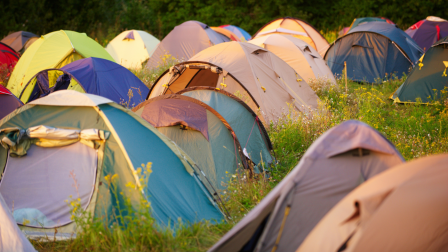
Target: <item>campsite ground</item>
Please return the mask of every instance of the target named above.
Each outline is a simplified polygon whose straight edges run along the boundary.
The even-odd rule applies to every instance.
[[[441,94],[445,99],[433,101],[431,105],[417,104],[395,104],[388,98],[404,81],[406,77],[393,76],[377,85],[364,85],[349,81],[346,89],[344,78],[339,78],[337,86],[320,81],[309,83],[321,99],[320,109],[316,113],[305,115],[292,111],[281,118],[278,123],[269,125],[269,134],[275,150],[275,156],[278,161],[277,166],[271,168],[269,179],[250,179],[244,174],[229,174],[229,185],[224,194],[227,200],[226,205],[232,217],[227,223],[215,224],[205,223],[195,224],[190,227],[177,227],[175,237],[172,231],[161,231],[154,228],[151,218],[143,214],[138,215],[125,229],[104,227],[100,221],[84,224],[85,231],[79,234],[77,238],[67,242],[32,242],[36,249],[40,251],[184,251],[205,251],[215,243],[261,200],[298,162],[309,146],[325,131],[345,120],[354,119],[362,121],[377,129],[392,142],[407,160],[448,151],[448,106],[447,93]],[[145,71],[135,72],[148,86],[164,71],[150,72]],[[168,66],[176,61],[166,56]]]

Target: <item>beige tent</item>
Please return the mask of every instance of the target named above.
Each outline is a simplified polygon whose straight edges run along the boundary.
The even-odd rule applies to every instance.
[[[155,49],[160,42],[159,40],[150,34],[144,31],[138,30],[129,30],[123,32],[117,36],[107,45],[106,50],[114,59],[118,63],[123,66],[127,68],[137,69],[141,69],[142,63],[149,59],[153,53]]]
[[[252,44],[240,42],[229,42],[213,46],[199,53],[189,60],[173,67],[165,72],[156,82],[150,91],[149,99],[159,95],[175,93],[187,87],[202,86],[208,86],[222,89],[241,98],[255,111],[259,111],[265,122],[275,120],[288,110],[288,103],[297,110],[305,112],[311,109],[317,108],[319,98],[299,74],[286,63],[270,51]]]
[[[448,251],[448,154],[443,154],[421,158],[405,164],[399,165],[363,184],[338,203],[319,223],[306,239],[297,251],[380,251],[384,252],[393,251]]]
[[[344,197],[361,183],[394,166],[403,163],[404,159],[391,143],[378,132],[364,123],[357,121],[346,121],[326,132],[313,143],[301,159],[299,163],[283,181],[272,190],[259,204],[214,246],[208,251],[295,251],[307,235],[325,214]],[[327,241],[323,239],[319,242],[324,245]],[[312,249],[307,251],[321,251]]]
[[[315,49],[301,39],[288,35],[270,34],[265,36],[259,37],[249,41],[251,43],[267,49],[275,54],[287,63],[301,76],[308,82],[311,79],[323,79],[328,80],[332,83],[337,84],[333,74],[323,59]]]
[[[253,38],[264,36],[270,34],[288,34],[303,40],[309,44],[318,51],[321,56],[324,56],[326,51],[329,47],[329,44],[325,38],[320,34],[318,30],[308,23],[303,20],[298,19],[290,17],[285,17],[276,19],[270,22],[261,28],[258,32],[253,35]]]
[[[175,27],[159,44],[150,58],[147,64],[147,68],[156,68],[164,64],[166,59],[173,57],[180,61],[188,60],[190,58],[201,51],[211,46],[224,42],[231,41],[228,37],[214,31],[207,25],[198,21],[187,21]]]
[[[23,252],[21,251],[27,252],[36,251],[17,225],[15,220],[10,211],[1,194],[0,195],[0,251],[5,252]]]

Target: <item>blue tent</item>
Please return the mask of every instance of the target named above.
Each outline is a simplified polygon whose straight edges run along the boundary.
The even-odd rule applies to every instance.
[[[114,62],[99,58],[92,57],[75,61],[59,69],[46,69],[36,74],[27,84],[19,98],[24,97],[30,92],[29,98],[25,103],[47,95],[58,90],[74,90],[85,93],[94,94],[102,96],[122,105],[129,107],[133,107],[144,101],[149,91],[145,84],[129,70]]]
[[[326,52],[325,59],[328,65],[334,74],[342,74],[344,67],[344,61],[347,65],[347,77],[355,81],[373,83],[379,83],[386,78],[394,74],[400,76],[404,73],[408,73],[409,69],[422,56],[423,51],[410,36],[394,25],[383,22],[371,22],[358,26],[334,42]]]
[[[242,37],[244,40],[249,41],[251,39],[251,35],[243,29],[237,26],[231,25],[223,25],[219,27],[229,30],[238,36],[241,41],[243,41]]]

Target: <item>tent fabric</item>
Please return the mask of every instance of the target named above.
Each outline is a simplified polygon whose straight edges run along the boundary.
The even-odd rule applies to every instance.
[[[237,26],[231,25],[221,25],[220,27],[228,30],[232,32],[237,35],[240,41],[248,41],[250,40],[252,36],[247,32],[243,29]]]
[[[211,107],[216,111],[227,121],[234,131],[238,140],[243,144],[242,148],[250,159],[256,165],[255,172],[259,172],[263,171],[262,163],[268,167],[273,161],[270,151],[274,149],[264,126],[259,120],[257,115],[246,103],[235,96],[223,90],[219,90],[209,87],[193,87],[182,90],[177,93],[186,96],[199,100]]]
[[[273,53],[265,49],[249,43],[239,42],[229,42],[213,46],[199,53],[188,61],[179,64],[162,74],[151,88],[148,98],[152,98],[162,94],[168,94],[175,93],[185,88],[196,86],[208,86],[221,89],[243,98],[254,111],[260,112],[259,117],[265,123],[276,120],[287,112],[290,107],[302,112],[307,112],[317,108],[319,98],[302,77],[298,74],[285,62]]]
[[[14,68],[18,61],[20,57],[20,55],[13,49],[7,45],[1,42],[0,43],[0,67],[2,68],[6,67],[11,69]]]
[[[313,143],[304,155],[297,166],[245,217],[217,243],[208,251],[295,251],[313,228],[327,212],[343,198],[364,181],[371,179],[380,173],[404,162],[403,158],[393,145],[377,131],[362,122],[351,120],[334,127],[326,132]],[[379,149],[393,150],[393,154],[375,151]],[[318,242],[325,245],[324,238]],[[307,251],[321,251],[317,249]]]
[[[44,70],[40,72],[28,82],[19,98],[24,102],[28,102],[47,95],[52,92],[65,89],[70,89],[97,95],[107,98],[126,107],[134,107],[145,99],[149,91],[145,84],[129,70],[112,61],[94,57],[77,60],[63,67],[59,70]],[[55,72],[61,75],[59,77],[51,78]]]
[[[408,73],[409,69],[421,56],[423,52],[413,40],[405,33],[394,25],[389,24],[385,22],[370,22],[355,28],[342,37],[336,40],[330,47],[324,57],[332,72],[336,75],[341,75],[344,68],[344,61],[347,65],[347,72],[348,78],[358,82],[377,83],[382,83],[384,79],[388,78],[394,75],[400,76],[404,73]]]
[[[21,51],[25,46],[30,39],[33,38],[38,38],[39,36],[33,33],[24,31],[19,31],[12,33],[2,39],[0,42],[7,44],[17,52]]]
[[[262,36],[270,34],[288,34],[303,40],[317,50],[320,55],[323,56],[327,50],[329,46],[329,44],[324,37],[320,34],[318,30],[308,23],[303,20],[291,17],[283,17],[271,21],[264,26],[253,35],[252,39]]]
[[[35,75],[42,70],[52,68],[59,68],[79,59],[91,57],[96,57],[114,61],[104,48],[84,33],[79,33],[71,31],[59,30],[42,36],[29,47],[22,56],[13,71],[7,87],[15,96],[20,96],[26,83]]]
[[[448,21],[437,17],[432,17],[430,16],[425,19],[418,22],[410,27],[405,31],[410,37],[414,39],[417,44],[425,51],[429,50],[433,44],[444,37],[448,36]]]
[[[0,224],[1,222],[0,229],[0,250],[6,252],[32,252],[36,251],[32,245],[25,236],[19,228],[14,219],[9,208],[5,202],[5,201],[0,193]]]
[[[259,37],[248,42],[264,48],[274,53],[275,54],[287,63],[302,77],[307,81],[319,79],[327,80],[336,85],[336,81],[331,71],[324,60],[314,48],[302,40],[290,35],[270,34],[270,35]]]
[[[440,99],[447,90],[448,86],[448,78],[446,73],[448,66],[448,37],[445,37],[432,46],[421,58],[418,65],[414,67],[412,71],[406,79],[406,80],[395,92],[391,97],[395,103],[409,103],[417,102],[427,103],[431,101]]]
[[[363,17],[361,18],[355,18],[347,31],[344,32],[344,34],[357,27],[357,26],[365,24],[369,22],[384,22],[395,25],[394,24],[391,20],[383,17]]]
[[[241,41],[237,35],[231,31],[227,29],[219,27],[210,27],[212,30],[227,37],[230,41]]]
[[[125,208],[124,198],[114,196],[114,189],[118,193],[123,192],[124,196],[130,200],[132,207],[138,209],[142,197],[149,201],[151,214],[155,218],[156,224],[162,228],[177,225],[182,223],[186,224],[206,220],[213,222],[220,222],[224,217],[209,192],[204,189],[202,177],[195,170],[195,164],[188,155],[148,123],[127,109],[110,101],[107,103],[97,102],[105,99],[98,96],[67,90],[53,93],[32,103],[27,104],[17,110],[13,117],[7,117],[0,121],[0,130],[16,128],[21,132],[37,125],[46,125],[39,132],[52,132],[51,128],[79,130],[95,129],[110,132],[109,138],[101,143],[97,150],[98,160],[94,190],[86,209],[93,217],[104,218],[105,223],[111,224],[115,221],[121,222],[113,217],[119,214],[118,207]],[[47,229],[32,227],[25,225],[20,228],[30,236],[53,236],[70,238],[71,234],[77,231],[73,222],[58,228],[56,235],[54,229]],[[9,158],[5,147],[0,147],[0,174],[6,174],[4,168]],[[137,172],[137,168],[149,162],[153,163],[151,176]],[[24,184],[27,180],[30,186],[34,183],[32,177],[23,177]],[[79,173],[80,166],[71,166],[75,174]],[[107,180],[112,177],[116,178],[112,187]],[[50,196],[45,199],[46,204],[52,204]],[[39,213],[31,209],[22,214]],[[144,182],[147,186],[142,189],[140,181]],[[46,146],[32,144],[31,148]],[[53,147],[52,149],[61,150],[66,147]],[[71,100],[65,104],[60,103],[64,100]],[[94,132],[88,133],[84,137],[89,137]],[[19,143],[28,138],[22,137]],[[27,188],[33,191],[33,186]],[[6,179],[1,182],[6,184]],[[24,156],[24,160],[30,157]],[[2,185],[0,192],[4,189]],[[77,100],[80,104],[76,105]]]
[[[417,159],[397,166],[382,173],[361,185],[339,202],[319,223],[308,236],[297,251],[336,251],[343,247],[348,251],[446,251],[448,247],[447,237],[448,233],[447,229],[448,221],[446,213],[448,209],[448,188],[446,184],[448,177],[448,171],[447,167],[448,157],[447,153]]]
[[[0,86],[0,120],[12,112],[16,109],[23,105],[23,103],[12,94],[6,88],[1,85]]]
[[[189,59],[201,51],[211,46],[224,42],[231,41],[226,37],[214,31],[209,27],[207,25],[197,21],[187,21],[175,27],[159,44],[151,57],[150,57],[146,66],[148,68],[156,68],[165,63],[166,57],[170,58],[172,57],[180,61],[184,61]]]
[[[135,113],[150,123],[184,150],[198,165],[200,170],[204,172],[206,177],[211,181],[212,187],[206,186],[212,195],[218,189],[225,189],[224,185],[228,180],[228,173],[234,174],[240,169],[248,169],[239,140],[236,138],[235,133],[226,120],[212,108],[198,100],[185,96],[174,94],[157,97],[144,102],[137,107],[133,109]],[[177,125],[182,125],[187,127],[180,127]]]
[[[116,62],[123,66],[127,68],[136,69],[141,69],[143,63],[147,61],[152,55],[155,49],[160,42],[159,40],[150,34],[144,31],[138,30],[129,30],[121,33],[109,42],[109,43],[106,47],[106,51],[113,57]]]

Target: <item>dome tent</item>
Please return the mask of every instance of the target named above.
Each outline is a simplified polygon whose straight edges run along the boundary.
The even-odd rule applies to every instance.
[[[182,151],[152,126],[129,110],[103,97],[68,90],[56,92],[25,105],[0,122],[2,145],[0,149],[0,164],[2,177],[0,191],[9,207],[14,202],[14,216],[23,230],[31,235],[44,235],[70,238],[76,227],[70,218],[71,210],[64,202],[71,195],[79,195],[81,206],[94,217],[103,218],[112,223],[119,206],[124,208],[124,199],[114,194],[112,189],[122,193],[130,200],[133,207],[139,207],[141,197],[145,197],[151,204],[150,211],[157,224],[164,227],[185,223],[207,220],[219,222],[224,218],[211,196],[204,188],[192,160]],[[152,175],[135,172],[140,165],[152,162]],[[114,186],[110,189],[107,178],[113,175],[118,178]],[[70,172],[76,174],[78,190],[73,187],[73,179],[69,177]],[[36,218],[26,218],[34,221],[27,224],[23,223],[23,217],[28,215]],[[138,187],[141,179],[147,186],[140,191]],[[16,143],[13,147],[5,139],[6,135],[11,143]],[[9,157],[7,151],[3,146],[9,148]],[[135,189],[129,190],[129,184]],[[45,175],[46,179],[38,179]],[[58,234],[54,233],[56,226]]]
[[[12,33],[2,39],[0,42],[7,44],[17,52],[18,52],[25,48],[26,49],[25,47],[29,47],[39,36],[33,33],[24,31],[19,31]]]
[[[363,17],[359,18],[355,18],[350,26],[347,31],[344,32],[343,35],[360,25],[367,24],[365,23],[372,22],[385,22],[394,25],[394,23],[390,20],[386,18],[382,17]]]
[[[325,38],[320,34],[318,30],[308,23],[303,20],[291,17],[283,17],[271,21],[264,26],[258,31],[253,35],[253,39],[270,34],[285,34],[293,36],[303,40],[310,45],[319,52],[319,54],[323,56],[328,48],[329,44]]]
[[[0,238],[1,250],[5,252],[34,252],[36,251],[32,245],[25,236],[21,230],[20,230],[11,213],[1,194],[0,195]]]
[[[20,56],[17,52],[7,45],[3,43],[0,42],[0,68],[6,67],[11,69],[14,68],[18,61],[20,57]]]
[[[419,63],[412,71],[406,79],[406,80],[396,91],[391,98],[397,103],[402,103],[417,102],[418,99],[420,102],[427,103],[433,100],[440,99],[448,87],[448,76],[447,72],[448,66],[448,37],[445,37],[429,48],[425,54],[420,58]]]
[[[243,152],[255,165],[255,172],[262,172],[263,170],[261,166],[263,164],[268,166],[273,162],[273,158],[270,153],[273,149],[272,144],[265,128],[254,111],[243,101],[237,97],[223,90],[217,90],[211,87],[203,87],[199,86],[182,90],[176,93],[196,99],[206,104],[211,107],[223,117],[234,131],[237,138],[243,146]]]
[[[410,27],[405,31],[410,37],[414,39],[417,44],[425,51],[431,48],[431,46],[439,40],[447,36],[448,36],[448,21],[437,17],[430,16],[425,19],[418,22]]]
[[[302,78],[285,62],[270,51],[249,43],[241,42],[229,42],[213,46],[202,51],[188,61],[176,65],[162,74],[152,87],[148,97],[152,98],[162,94],[168,94],[175,93],[187,87],[202,86],[208,86],[223,89],[228,92],[243,97],[253,111],[259,112],[260,119],[266,124],[271,120],[275,121],[289,110],[290,106],[298,111],[307,112],[311,109],[317,108],[319,99],[315,93]]]
[[[185,151],[196,163],[210,181],[213,187],[217,189],[225,189],[223,184],[228,182],[227,173],[234,174],[239,170],[248,168],[240,143],[236,137],[235,133],[226,120],[212,108],[202,102],[186,96],[172,94],[157,97],[146,101],[132,110],[159,130],[163,134],[173,141]],[[214,189],[208,189],[213,193]]]
[[[23,105],[23,103],[8,90],[1,85],[0,86],[0,120],[9,114],[16,109]]]
[[[316,50],[300,39],[289,35],[272,34],[253,39],[248,42],[257,45],[271,51],[287,63],[307,82],[311,79],[325,79],[330,81],[331,83],[336,84],[336,81],[331,71],[323,59]]]
[[[403,158],[393,145],[376,130],[361,122],[352,120],[344,122],[330,129],[317,139],[308,149],[298,164],[266,197],[217,243],[208,251],[295,251],[307,235],[325,214],[344,197],[361,183],[394,166],[404,162]]]
[[[226,37],[231,41],[241,41],[238,36],[231,31],[227,29],[220,27],[210,27],[212,30]]]
[[[198,21],[187,21],[177,26],[161,41],[148,61],[146,68],[155,68],[162,64],[164,55],[170,55],[180,61],[188,60],[190,58],[201,51],[211,46],[224,42],[231,41],[227,37],[212,30],[209,26]]]
[[[446,182],[448,178],[448,154],[440,154],[425,157],[398,165],[382,173],[356,188],[336,205],[318,224],[312,231],[297,251],[299,252],[312,251],[332,252],[344,247],[346,251],[382,251],[386,252],[399,251],[425,251],[432,252],[448,250],[447,236],[448,218],[447,214],[448,208],[448,188]]]
[[[71,31],[59,30],[42,36],[31,45],[25,52],[20,59],[15,68],[8,83],[7,87],[14,95],[19,96],[23,90],[24,85],[36,74],[40,71],[51,68],[59,68],[79,59],[91,57],[97,57],[114,61],[104,48],[84,33],[79,33]]]
[[[243,29],[237,26],[231,25],[222,25],[219,27],[224,28],[232,32],[237,35],[241,42],[242,41],[248,41],[250,40],[252,36],[247,32]]]
[[[142,69],[142,63],[148,60],[151,56],[157,46],[160,42],[159,40],[150,34],[144,31],[138,30],[129,30],[121,33],[110,41],[106,47],[106,51],[113,57],[116,62],[123,66],[127,68],[136,69]]]
[[[47,95],[55,91],[67,89],[102,96],[127,107],[134,107],[145,99],[149,90],[139,78],[135,76],[132,72],[116,63],[108,60],[93,57],[78,60],[67,65],[59,69],[48,69],[38,72],[23,88],[23,90],[19,97],[24,103],[26,103]],[[128,94],[132,91],[132,95]]]
[[[344,61],[347,65],[347,76],[354,81],[372,83],[382,83],[383,79],[394,74],[401,76],[404,73],[408,73],[409,70],[420,57],[424,53],[421,49],[405,32],[393,25],[383,22],[370,22],[353,29],[345,35],[337,39],[330,47],[326,53],[324,58],[331,70],[336,75],[341,75],[344,68]]]

